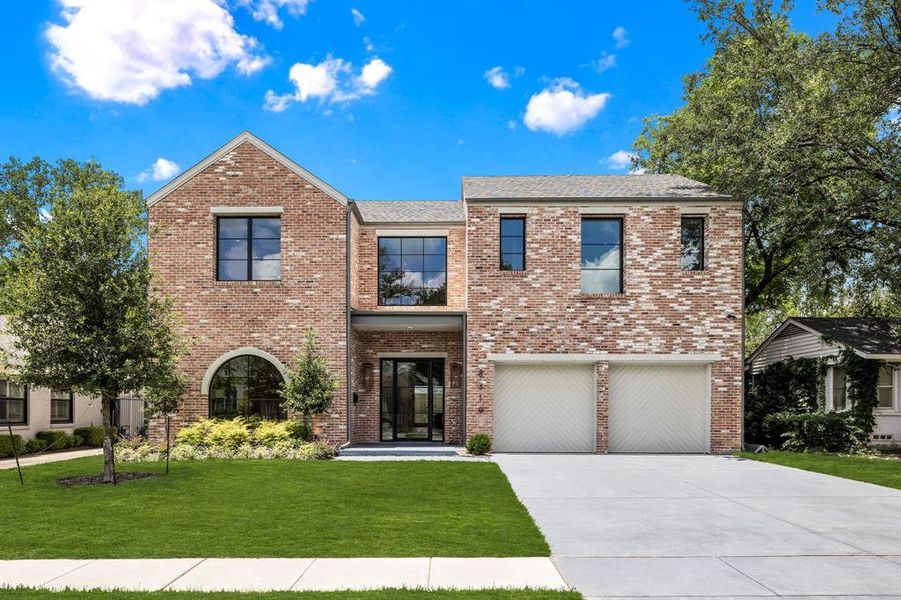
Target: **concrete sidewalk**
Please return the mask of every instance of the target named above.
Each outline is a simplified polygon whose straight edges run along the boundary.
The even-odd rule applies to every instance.
[[[359,590],[386,588],[462,589],[516,588],[569,589],[549,557],[480,558],[424,558],[350,558],[290,559],[286,558],[234,559],[155,559],[31,560],[0,561],[0,588],[21,586],[51,589],[115,589],[141,591],[170,590],[217,591],[318,591]]]
[[[75,459],[90,456],[102,455],[102,449],[98,448],[90,448],[88,449],[74,450],[63,452],[48,453],[35,456],[24,455],[19,457],[19,462],[22,467],[50,463]],[[5,459],[0,461],[0,470],[9,469],[14,469],[16,466],[15,459]]]

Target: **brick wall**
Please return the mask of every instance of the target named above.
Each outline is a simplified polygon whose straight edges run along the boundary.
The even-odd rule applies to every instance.
[[[161,279],[163,291],[173,296],[185,333],[193,339],[193,350],[181,363],[188,380],[188,390],[173,424],[174,429],[208,415],[208,398],[201,393],[201,382],[209,366],[222,354],[241,347],[254,347],[269,353],[288,365],[303,342],[304,331],[311,326],[317,331],[322,351],[340,382],[331,410],[317,423],[321,433],[332,442],[346,441],[345,321],[346,207],[247,142],[218,160],[149,209],[151,226],[160,229],[149,244],[152,267]],[[217,282],[216,277],[216,218],[210,211],[211,206],[282,206],[281,280],[276,282]],[[151,435],[157,439],[162,435],[159,423],[151,423]]]

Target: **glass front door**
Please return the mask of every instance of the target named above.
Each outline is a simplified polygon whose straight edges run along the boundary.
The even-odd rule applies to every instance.
[[[415,359],[381,359],[381,441],[405,440],[436,441],[444,441],[444,359],[419,358]]]

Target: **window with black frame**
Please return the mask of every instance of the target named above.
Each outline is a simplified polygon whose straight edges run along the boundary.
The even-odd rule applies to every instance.
[[[217,279],[221,281],[271,281],[280,280],[281,273],[280,250],[281,233],[280,218],[276,217],[219,217],[217,229]]]
[[[581,291],[585,294],[618,293],[623,292],[622,281],[623,260],[622,251],[622,218],[607,218],[585,217],[581,224]]]
[[[209,391],[209,416],[213,418],[233,418],[237,416],[259,417],[265,419],[279,420],[285,418],[285,413],[281,406],[280,384],[284,381],[281,373],[275,365],[264,358],[253,355],[241,355],[227,361],[218,368],[211,381]]]
[[[379,237],[378,242],[378,300],[380,305],[421,305],[442,306],[447,304],[447,237]]]
[[[73,394],[70,392],[62,392],[51,389],[51,424],[58,424],[71,423],[73,420]]]
[[[704,239],[705,219],[702,217],[683,217],[681,220],[681,266],[682,270],[695,271],[704,269]]]
[[[500,220],[500,269],[510,271],[525,271],[525,228],[526,220],[524,216],[503,216]]]
[[[27,404],[27,387],[14,381],[7,379],[0,379],[0,424],[21,425],[27,424],[28,415]]]

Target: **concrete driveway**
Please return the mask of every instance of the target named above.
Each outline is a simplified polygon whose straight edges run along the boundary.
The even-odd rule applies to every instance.
[[[546,537],[559,570],[569,584],[589,598],[628,597],[857,596],[901,598],[901,491],[759,462],[720,456],[584,455],[494,455],[497,462]]]

